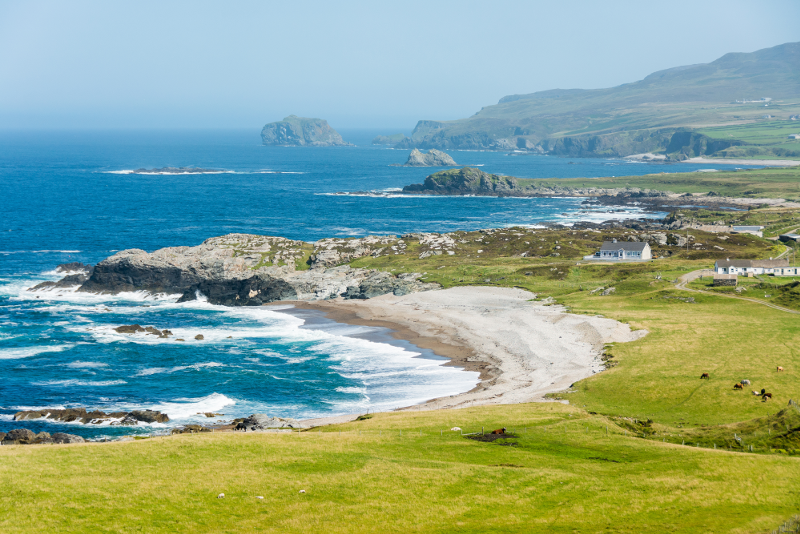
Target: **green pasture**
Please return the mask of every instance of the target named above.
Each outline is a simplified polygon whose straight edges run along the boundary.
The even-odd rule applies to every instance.
[[[633,437],[633,432],[604,417],[558,403],[497,406],[444,411],[376,414],[368,420],[312,431],[287,434],[224,433],[183,435],[121,443],[54,446],[16,446],[0,448],[0,527],[9,532],[279,532],[283,533],[464,532],[727,532],[736,533],[769,532],[796,513],[800,479],[800,463],[796,458],[675,445]],[[466,433],[506,426],[514,437],[493,442],[476,441],[448,429],[458,426]]]

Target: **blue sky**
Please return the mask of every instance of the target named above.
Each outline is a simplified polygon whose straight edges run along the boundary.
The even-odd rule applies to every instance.
[[[0,1],[0,128],[173,128],[195,127],[256,128],[290,114],[325,118],[338,128],[369,127],[411,130],[418,119],[445,120],[466,117],[506,95],[556,88],[597,88],[635,81],[659,69],[711,61],[728,52],[748,52],[800,39],[800,3],[795,0],[630,2],[610,1],[514,2],[510,1],[368,2],[204,2]]]

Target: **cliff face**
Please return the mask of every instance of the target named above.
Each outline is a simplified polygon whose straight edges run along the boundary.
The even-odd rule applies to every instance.
[[[800,55],[800,43],[788,43],[746,54],[728,54],[710,63],[685,66],[656,72],[641,80],[610,88],[586,90],[553,90],[504,97],[497,104],[486,106],[470,117],[452,121],[420,120],[410,138],[401,141],[396,148],[480,149],[501,150],[517,149],[547,152],[558,155],[593,157],[622,156],[666,149],[671,134],[697,124],[719,125],[746,120],[760,121],[766,111],[762,106],[741,104],[738,100],[768,97],[776,102],[783,101],[775,112],[781,119],[797,113],[795,96],[800,92],[800,79],[797,75]],[[707,155],[711,149],[700,147]],[[653,138],[655,130],[663,130]]]
[[[265,125],[261,133],[263,145],[290,146],[350,146],[342,138],[340,134],[330,127],[325,119],[305,118],[290,115],[283,120]]]

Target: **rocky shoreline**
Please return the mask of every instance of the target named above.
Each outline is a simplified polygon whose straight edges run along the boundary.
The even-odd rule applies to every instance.
[[[212,304],[232,306],[256,306],[283,300],[320,300],[342,297],[346,299],[366,299],[389,293],[400,295],[439,288],[437,284],[420,282],[418,273],[392,274],[376,270],[352,268],[343,264],[360,257],[394,254],[406,248],[403,238],[374,236],[358,239],[324,239],[313,244],[277,237],[243,234],[231,234],[208,239],[196,247],[170,247],[150,253],[139,249],[125,250],[105,259],[93,267],[85,266],[77,273],[72,272],[58,282],[44,282],[30,289],[34,291],[77,286],[79,292],[116,294],[122,292],[144,291],[154,294],[179,295],[179,303],[205,297]]]

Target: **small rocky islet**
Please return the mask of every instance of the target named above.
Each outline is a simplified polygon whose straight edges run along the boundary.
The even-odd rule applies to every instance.
[[[457,164],[452,157],[445,153],[435,149],[430,149],[427,154],[422,152],[418,149],[414,148],[411,152],[407,161],[404,165],[393,164],[393,166],[414,167],[438,167],[457,166]]]
[[[323,119],[299,117],[295,115],[289,115],[282,120],[266,124],[263,128],[261,134],[263,145],[276,146],[301,146],[318,147],[341,146],[353,146],[349,143],[345,142],[340,134],[329,125],[327,121]]]

